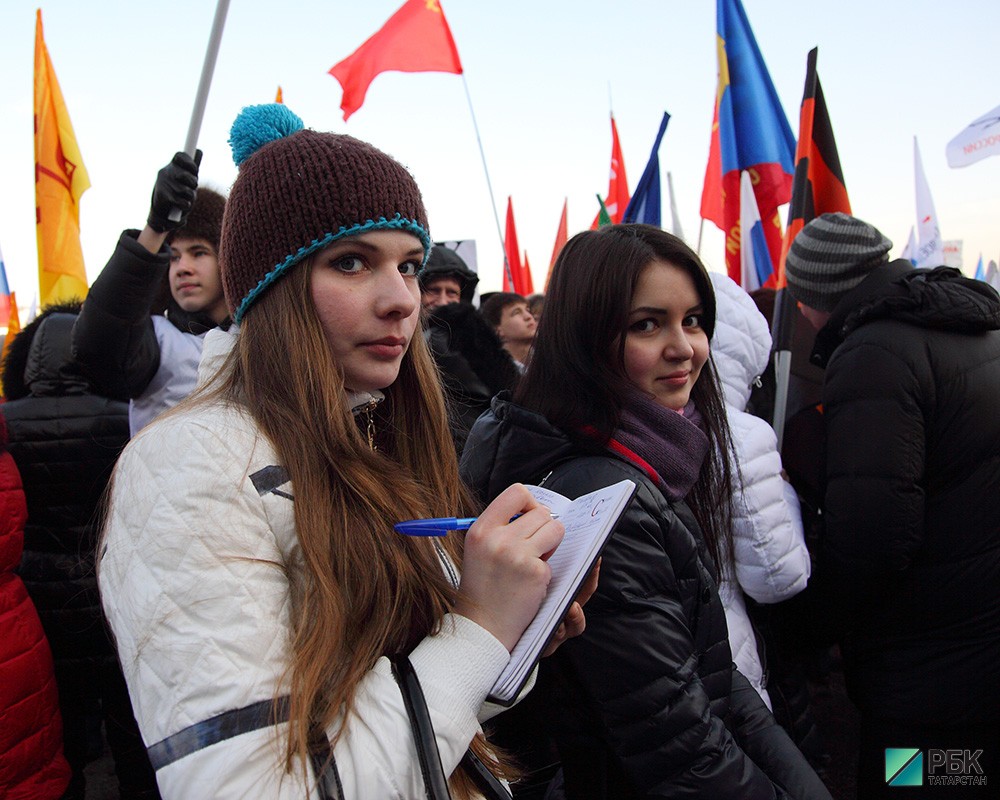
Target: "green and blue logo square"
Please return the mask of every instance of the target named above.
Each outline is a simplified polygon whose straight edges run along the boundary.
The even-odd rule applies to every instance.
[[[917,748],[885,748],[885,779],[887,784],[891,786],[923,786],[923,753]]]

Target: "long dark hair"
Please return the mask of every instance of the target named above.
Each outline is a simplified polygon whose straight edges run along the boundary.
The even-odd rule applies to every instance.
[[[680,239],[653,226],[626,223],[580,233],[568,241],[554,265],[546,294],[545,312],[537,330],[530,361],[515,395],[515,402],[541,414],[585,449],[603,448],[619,427],[625,398],[635,389],[625,372],[625,335],[632,299],[642,271],[655,260],[668,262],[691,276],[704,310],[703,327],[710,340],[714,329],[716,308],[711,280],[697,255]],[[719,378],[710,357],[693,388],[691,396],[701,416],[711,446],[697,481],[686,499],[703,532],[707,543],[720,568],[732,564],[732,517],[733,475],[729,457],[732,447]],[[581,433],[583,426],[598,436]]]

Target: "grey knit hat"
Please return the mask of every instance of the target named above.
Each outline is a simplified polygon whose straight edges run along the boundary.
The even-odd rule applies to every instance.
[[[788,288],[795,299],[803,304],[819,311],[832,312],[838,303],[848,292],[859,284],[878,266],[888,262],[888,253],[893,243],[873,226],[852,216],[840,212],[823,214],[810,221],[795,238],[787,254],[785,266]]]

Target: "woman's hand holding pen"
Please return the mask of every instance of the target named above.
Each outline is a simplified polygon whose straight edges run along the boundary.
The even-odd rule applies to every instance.
[[[537,612],[551,578],[551,570],[546,560],[563,539],[564,528],[521,484],[514,484],[495,498],[466,533],[461,581],[454,611],[478,623],[511,650]]]

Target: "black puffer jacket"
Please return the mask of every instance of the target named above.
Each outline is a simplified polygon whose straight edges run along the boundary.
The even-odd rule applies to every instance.
[[[732,664],[724,612],[718,593],[714,568],[694,517],[684,503],[671,504],[639,468],[610,454],[587,454],[540,416],[498,399],[473,428],[462,457],[462,475],[485,501],[513,482],[539,483],[571,498],[627,478],[638,484],[638,491],[603,553],[599,589],[587,605],[586,633],[565,643],[552,658],[543,660],[534,697],[542,699],[536,720],[555,738],[563,762],[569,798],[777,798],[829,798],[825,788],[763,704],[758,694]]]
[[[90,693],[98,692],[97,670],[116,663],[113,647],[105,631],[94,570],[94,549],[99,528],[98,507],[113,466],[128,439],[127,403],[97,396],[72,359],[70,352],[71,331],[77,314],[49,309],[16,337],[4,365],[4,390],[8,401],[0,407],[10,432],[9,449],[22,476],[28,511],[22,560],[18,570],[37,608],[51,646],[61,689],[70,684]]]
[[[913,724],[948,726],[1000,723],[1000,414],[1000,298],[986,283],[962,278],[956,269],[914,270],[899,260],[875,271],[842,300],[817,338],[813,361],[827,367],[823,395],[826,441],[825,529],[816,579],[842,633],[850,692],[863,712]]]
[[[514,389],[520,376],[517,366],[493,329],[476,308],[464,302],[438,306],[426,317],[426,336],[441,376],[449,407],[449,421],[458,452],[462,450],[469,431],[480,414],[487,410],[493,397],[501,391]]]

